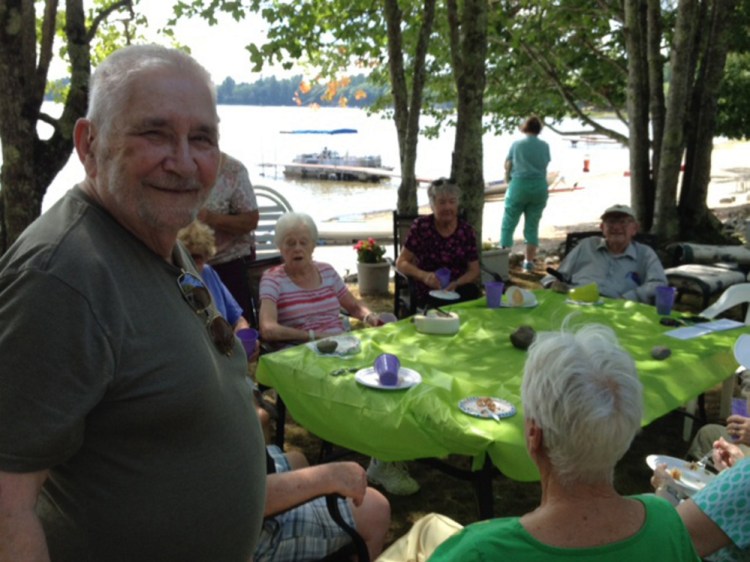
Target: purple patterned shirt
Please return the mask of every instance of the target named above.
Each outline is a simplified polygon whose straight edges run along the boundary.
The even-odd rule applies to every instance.
[[[467,222],[459,219],[457,228],[449,237],[444,237],[437,231],[433,214],[418,217],[412,224],[404,246],[417,257],[417,266],[424,271],[432,272],[441,267],[448,267],[451,271],[451,281],[455,280],[468,271],[468,264],[478,260],[478,255],[475,231]],[[416,281],[416,289],[420,300],[426,297],[430,289],[421,282]]]

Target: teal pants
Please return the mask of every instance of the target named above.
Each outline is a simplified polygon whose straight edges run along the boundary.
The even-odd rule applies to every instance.
[[[546,179],[512,179],[505,197],[505,208],[501,228],[501,246],[510,248],[513,244],[513,236],[521,216],[524,215],[524,238],[526,244],[538,246],[539,242],[538,233],[540,220],[548,198],[548,188]]]

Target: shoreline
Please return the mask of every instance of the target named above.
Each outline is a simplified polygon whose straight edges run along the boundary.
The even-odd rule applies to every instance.
[[[591,172],[581,173],[575,178],[561,178],[565,185],[577,184],[583,188],[575,190],[551,192],[540,225],[540,253],[556,250],[569,231],[598,229],[602,210],[617,203],[630,204],[630,180],[625,171],[604,170],[598,173],[593,167]],[[372,236],[382,242],[386,249],[386,257],[393,257],[392,230],[392,210],[382,209],[354,215],[341,215],[318,223],[323,242],[315,249],[315,259],[331,264],[342,276],[356,271],[356,254],[347,240],[356,240]],[[710,208],[718,214],[744,221],[747,216],[750,205],[750,158],[750,141],[727,141],[716,146],[712,154],[712,170],[707,201]],[[504,198],[488,197],[484,205],[481,240],[498,243],[504,203]],[[523,252],[522,221],[516,231],[516,241],[512,248],[512,253]],[[326,234],[333,234],[336,240],[324,238]],[[356,220],[356,216],[364,216],[364,220]],[[419,209],[428,212],[427,206]]]

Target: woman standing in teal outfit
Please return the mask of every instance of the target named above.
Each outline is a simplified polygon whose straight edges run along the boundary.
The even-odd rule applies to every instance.
[[[548,199],[547,166],[551,160],[549,145],[538,138],[542,128],[541,120],[535,116],[530,116],[519,129],[527,136],[523,139],[513,142],[505,162],[506,180],[509,184],[505,200],[505,209],[501,229],[501,247],[512,247],[514,232],[522,214],[524,215],[524,236],[526,245],[524,269],[530,271],[534,269],[534,262],[539,243],[538,236],[539,222]]]

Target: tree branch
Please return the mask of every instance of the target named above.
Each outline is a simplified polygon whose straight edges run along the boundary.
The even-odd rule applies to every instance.
[[[41,29],[41,36],[39,48],[39,60],[35,77],[34,93],[35,99],[39,100],[43,99],[50,62],[51,62],[56,28],[56,21],[58,2],[57,0],[46,0]]]
[[[93,19],[91,25],[86,33],[85,40],[87,44],[91,43],[95,37],[99,27],[111,14],[125,8],[129,10],[131,20],[134,16],[132,0],[120,0],[108,6],[96,14]]]

